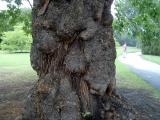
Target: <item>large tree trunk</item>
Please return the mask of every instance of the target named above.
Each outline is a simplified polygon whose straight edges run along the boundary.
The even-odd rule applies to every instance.
[[[110,9],[111,8],[112,0],[46,0],[34,0],[33,15],[33,41],[31,53],[31,62],[33,69],[37,71],[39,78],[36,84],[30,93],[22,118],[24,120],[101,120],[120,119],[124,120],[129,118],[133,118],[132,114],[127,114],[130,109],[122,104],[125,103],[113,94],[115,91],[115,64],[114,64],[116,56],[115,45],[113,38],[112,25],[112,17]]]

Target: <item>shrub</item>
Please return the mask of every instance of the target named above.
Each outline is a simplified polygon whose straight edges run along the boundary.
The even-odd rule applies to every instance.
[[[5,32],[4,35],[3,39],[2,37],[3,40],[1,44],[1,48],[2,50],[6,50],[10,52],[17,52],[17,51],[21,52],[25,51],[25,52],[30,50],[30,48],[32,40],[31,36],[29,36],[25,35],[24,31],[20,28],[23,28],[19,26],[17,27],[16,27],[14,31]]]

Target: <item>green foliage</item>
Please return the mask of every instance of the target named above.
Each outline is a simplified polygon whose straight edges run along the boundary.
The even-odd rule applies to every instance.
[[[5,32],[9,31],[13,31],[14,30],[14,26],[18,24],[20,24],[24,27],[21,27],[27,35],[30,36],[32,32],[31,27],[31,9],[20,9],[21,3],[22,5],[22,0],[3,0],[5,1],[9,4],[7,4],[8,9],[3,11],[0,11],[0,43],[2,43],[2,46],[1,44],[0,49],[12,51],[15,50],[23,50],[21,49],[29,50],[29,46],[28,48],[25,48],[29,45],[21,45],[25,42],[23,41],[17,41],[16,43],[16,40],[24,39],[25,41],[26,37],[24,37],[24,33],[22,33],[23,31],[18,35],[19,34],[15,35],[17,31],[12,32],[8,33],[5,33],[5,37],[3,37],[4,33]],[[9,38],[9,36],[13,36],[17,39],[12,40],[14,39]],[[14,46],[15,45],[19,45],[18,47]],[[10,45],[12,42],[13,44],[12,46]],[[1,41],[6,40],[3,42]],[[16,37],[17,35],[18,39]],[[24,48],[22,47],[25,46]],[[8,39],[8,43],[7,41]],[[22,48],[20,48],[21,46]],[[21,35],[23,36],[20,36]]]
[[[115,41],[116,47],[116,48],[119,47],[120,47],[120,46],[119,42]]]
[[[32,20],[31,20],[32,18],[31,11],[32,13],[31,9],[21,9],[21,19],[23,23],[23,28],[24,32],[28,35],[31,35],[32,31]]]
[[[3,40],[1,44],[1,48],[2,50],[6,50],[12,52],[18,51],[22,52],[25,51],[29,51],[30,49],[32,39],[31,36],[26,36],[24,32],[25,31],[23,31],[21,26],[17,26],[14,31],[5,32],[4,35]]]
[[[122,45],[125,43],[127,43],[128,46],[136,47],[138,42],[137,41],[134,37],[132,37],[127,34],[119,34],[119,33],[115,31],[114,33],[114,37],[119,44]]]
[[[0,39],[2,36],[4,31],[5,32],[9,30],[14,28],[12,27],[16,25],[16,24],[23,23],[23,29],[27,35],[31,34],[32,30],[31,32],[31,9],[23,9],[19,7],[22,5],[22,0],[3,0],[7,2],[7,5],[8,9],[3,11],[0,11]]]
[[[142,52],[145,54],[149,54],[160,55],[160,51],[159,46],[160,42],[159,38],[160,38],[160,15],[160,0],[118,0],[116,5],[117,9],[117,18],[114,23],[114,27],[120,34],[124,33],[128,33],[129,35],[134,36],[139,39],[141,40],[142,46]]]
[[[160,56],[160,42],[158,41],[152,41],[152,42],[148,44],[150,45],[144,45],[143,43],[142,48],[142,53],[145,54],[158,55]],[[145,42],[146,42],[146,41],[145,40]]]
[[[2,34],[4,31],[13,30],[13,28],[10,24],[10,19],[9,21],[10,17],[9,14],[5,11],[1,11],[0,14],[0,40],[1,38],[0,43],[2,41],[1,37],[2,37],[3,34]]]
[[[91,112],[83,112],[82,115],[82,117],[86,119],[91,117],[92,116]]]
[[[137,44],[137,40],[135,36],[135,32],[133,30],[133,26],[134,28],[133,24],[130,24],[130,20],[137,14],[137,12],[130,4],[127,0],[118,0],[120,1],[116,1],[116,5],[117,15],[116,13],[117,19],[116,17],[113,23],[114,31],[114,36],[119,43],[121,45],[122,45],[126,42],[128,46],[134,46],[134,48]]]

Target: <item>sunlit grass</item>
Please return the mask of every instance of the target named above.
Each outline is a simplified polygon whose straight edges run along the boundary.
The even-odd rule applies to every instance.
[[[0,54],[0,67],[15,67],[22,66],[26,66],[30,67],[30,63],[29,54],[28,53],[24,53],[10,54],[9,54],[4,53]]]
[[[0,53],[0,80],[1,84],[3,82],[7,83],[5,82],[17,82],[26,81],[26,82],[31,80],[35,80],[36,78],[36,73],[32,68],[30,64],[30,58],[28,53],[22,53],[12,54]]]
[[[160,56],[147,55],[143,55],[142,57],[146,60],[153,62],[160,65]]]

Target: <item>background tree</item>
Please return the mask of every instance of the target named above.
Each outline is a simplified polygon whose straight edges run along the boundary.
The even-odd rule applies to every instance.
[[[7,8],[8,6],[8,10],[4,10],[0,11],[0,27],[1,25],[0,29],[0,33],[2,36],[2,33],[9,30],[13,30],[13,26],[17,24],[19,16],[20,16],[20,11],[19,6],[20,4],[18,3],[13,5],[12,3],[11,5],[11,1],[13,0],[7,0],[8,3]]]
[[[21,0],[7,0],[7,6],[8,8],[9,9],[0,11],[0,43],[1,45],[0,49],[7,50],[11,51],[11,50],[15,51],[15,50],[20,48],[20,47],[19,44],[16,45],[19,46],[19,47],[12,47],[17,44],[16,43],[21,43],[18,40],[22,39],[22,38],[27,39],[30,39],[31,33],[32,32],[31,25],[31,9],[27,8],[20,8],[21,4]],[[14,30],[14,26],[18,26],[16,25],[20,26],[20,25],[24,27],[20,27],[23,31],[17,30]],[[21,42],[22,43],[26,43],[26,46],[28,46],[28,48],[24,47],[24,50],[28,50],[30,47],[28,45],[28,40],[26,42],[23,40]],[[13,40],[10,36],[13,36],[15,38],[17,35],[17,38]],[[5,33],[5,35],[4,36],[4,32],[8,32],[6,31],[10,31],[9,33]],[[25,36],[23,32],[24,31],[25,33]],[[21,46],[23,49],[22,44],[21,45]],[[1,41],[6,40],[3,42]],[[13,45],[10,44],[13,43]],[[20,33],[22,34],[17,34]],[[13,42],[14,40],[14,44]],[[27,37],[28,36],[30,37]],[[7,37],[9,38],[6,38]]]
[[[126,0],[117,0],[115,4],[116,5],[116,9],[117,13],[116,14],[116,18],[115,18],[113,23],[114,31],[114,36],[117,41],[122,45],[126,42],[128,46],[135,46],[133,47],[137,46],[137,41],[136,34],[134,30],[135,25],[130,23],[130,21],[131,21],[133,17],[137,15],[137,12],[135,8]]]
[[[29,52],[30,50],[30,48],[32,40],[31,36],[28,36],[24,34],[26,33],[22,30],[22,26],[17,26],[13,29],[15,29],[14,31],[10,31],[6,32],[3,34],[3,38],[2,38],[3,40],[1,44],[1,49],[6,51],[6,50],[10,52]]]
[[[159,38],[160,24],[159,20],[160,18],[160,1],[158,0],[148,0],[150,1],[144,0],[140,0],[142,1],[136,0],[117,0],[116,9],[117,7],[117,19],[114,25],[115,29],[120,33],[128,31],[129,35],[133,35],[137,37],[137,39],[141,40],[142,46],[142,53],[146,54],[159,55],[160,55],[160,46],[159,48],[160,42]]]
[[[13,30],[13,26],[10,25],[10,23],[9,18],[10,18],[8,13],[5,11],[1,11],[0,14],[0,44],[2,41],[3,32],[10,30]]]
[[[31,15],[32,17],[31,13],[32,13],[31,9],[27,8],[27,9],[22,8],[24,9],[21,9],[21,13],[20,18],[19,18],[21,23],[23,23],[23,29],[26,34],[27,35],[31,35],[32,33],[32,21],[31,17],[32,19]]]

